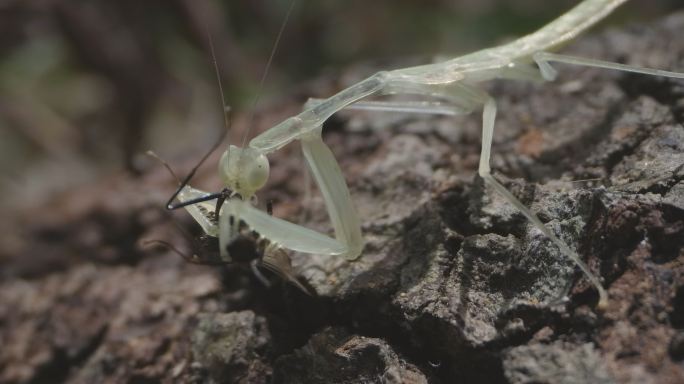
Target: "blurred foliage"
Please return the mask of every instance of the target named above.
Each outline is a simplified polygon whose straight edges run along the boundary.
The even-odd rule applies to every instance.
[[[7,197],[2,204],[30,203],[36,199],[119,169],[138,170],[139,154],[152,147],[167,157],[206,148],[222,127],[221,107],[207,36],[213,37],[227,104],[243,111],[250,109],[272,45],[291,2],[287,0],[220,1],[216,0],[120,1],[90,0],[0,0],[0,189]],[[456,55],[532,31],[571,7],[576,1],[506,0],[389,0],[365,1],[297,0],[266,82],[260,106],[277,97],[286,98],[305,83],[324,75],[335,76],[351,65],[363,63],[400,63],[408,57],[428,60],[438,55]],[[646,21],[681,7],[679,0],[651,2],[640,0],[629,3],[606,23]]]

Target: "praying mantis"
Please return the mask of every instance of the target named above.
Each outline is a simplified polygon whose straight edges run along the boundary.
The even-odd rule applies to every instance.
[[[241,225],[245,225],[275,246],[297,252],[345,257],[351,261],[362,255],[364,244],[360,218],[351,199],[351,195],[337,161],[321,136],[323,123],[335,113],[347,107],[413,113],[463,115],[482,109],[482,139],[478,173],[487,185],[520,211],[532,225],[552,241],[562,255],[573,261],[599,293],[598,308],[606,308],[608,295],[601,282],[580,257],[529,209],[492,175],[490,161],[497,109],[496,101],[481,87],[484,83],[497,79],[521,81],[553,81],[558,73],[551,63],[557,63],[609,69],[684,80],[684,74],[559,54],[549,52],[571,40],[602,19],[628,0],[585,0],[541,29],[511,42],[438,63],[379,72],[325,99],[311,100],[299,114],[288,118],[255,137],[243,148],[232,145],[223,153],[218,165],[218,172],[225,188],[218,193],[210,193],[191,187],[188,182],[191,175],[184,180],[166,205],[168,209],[185,208],[209,236],[218,238],[220,258],[227,263],[236,259],[229,251],[232,242],[240,237]],[[268,155],[293,142],[299,142],[313,178],[321,192],[334,232],[334,238],[262,212],[251,204],[252,197],[267,183],[269,175]],[[409,94],[421,100],[415,102],[367,101],[370,96]]]

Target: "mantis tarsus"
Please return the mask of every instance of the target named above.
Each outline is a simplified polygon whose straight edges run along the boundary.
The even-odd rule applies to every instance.
[[[552,22],[535,32],[506,44],[482,50],[444,62],[379,72],[327,98],[309,101],[302,112],[285,120],[252,139],[245,148],[230,146],[219,162],[218,170],[226,189],[221,193],[210,194],[187,185],[188,177],[176,193],[180,204],[168,204],[169,209],[185,207],[206,233],[219,238],[221,258],[227,262],[232,260],[227,247],[240,233],[235,223],[241,221],[280,247],[298,252],[346,256],[350,261],[360,256],[364,245],[360,222],[342,173],[332,153],[321,138],[322,124],[335,113],[349,106],[363,109],[457,115],[468,114],[482,108],[482,144],[478,171],[485,183],[499,193],[555,244],[563,255],[571,259],[599,292],[599,309],[607,306],[608,296],[599,279],[573,250],[561,240],[491,174],[490,159],[497,107],[495,100],[479,86],[493,79],[533,81],[552,81],[557,76],[551,62],[610,69],[659,76],[684,79],[684,74],[571,56],[550,53],[608,15],[627,0],[585,0]],[[335,234],[334,238],[268,215],[252,206],[250,199],[267,181],[269,174],[267,155],[296,140],[301,143],[304,156],[324,199]],[[389,94],[408,94],[440,102],[367,102],[368,97]],[[205,212],[215,212],[218,216],[218,222],[211,219]]]

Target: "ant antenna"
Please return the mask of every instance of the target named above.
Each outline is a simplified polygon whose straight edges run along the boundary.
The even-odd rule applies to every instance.
[[[179,186],[166,203],[166,208],[169,210],[174,210],[189,205],[195,204],[199,202],[211,200],[216,198],[222,194],[220,193],[207,195],[207,196],[200,198],[200,200],[196,199],[186,201],[178,204],[174,204],[173,201],[189,182],[199,168],[206,160],[222,143],[228,131],[224,130],[217,141],[210,149],[192,169],[188,175],[180,182]]]
[[[207,26],[207,33],[210,49],[212,59],[218,84],[222,105],[222,109],[224,117],[224,124],[225,132],[229,131],[230,127],[230,114],[229,116],[230,108],[226,104],[222,84],[220,73],[216,57],[215,52],[212,36]]]
[[[153,151],[149,150],[145,153],[149,156],[160,162],[170,173],[176,180],[179,185],[181,182],[179,178],[170,166],[169,164]]]
[[[171,243],[167,241],[155,239],[151,239],[145,240],[141,244],[145,247],[156,245],[166,248],[171,251],[183,258],[186,262],[195,263],[196,258],[194,256],[181,251]]]
[[[190,254],[183,252],[176,247],[174,245],[167,241],[155,239],[150,239],[142,242],[142,245],[145,247],[156,245],[166,248],[179,256],[187,262],[192,264],[205,265],[216,266],[227,265],[231,263],[221,260],[202,260],[196,253]]]
[[[205,201],[221,198],[225,198],[230,192],[225,190],[175,204],[173,202],[184,187],[188,184],[199,168],[206,160],[221,144],[225,138],[232,124],[232,115],[228,113],[231,111],[226,106],[220,74],[216,58],[213,40],[210,32],[207,30],[208,37],[212,59],[218,83],[224,117],[225,129],[211,148],[192,169],[188,175],[180,182],[177,189],[168,200],[166,204],[167,210],[173,210],[190,205]],[[254,111],[263,90],[264,85],[279,43],[295,4],[297,0],[293,0],[291,3],[281,26],[260,81],[258,92],[253,101],[249,119],[248,120],[249,124],[242,139],[242,147],[244,147],[254,118]],[[170,171],[170,167],[162,161],[162,162]],[[176,175],[171,171],[174,176]]]
[[[284,31],[297,0],[292,0],[281,25],[273,46],[271,52],[260,81],[257,93],[253,99],[248,120],[248,125],[243,136],[241,147],[244,148],[247,142],[248,136],[254,121],[256,105],[257,105],[264,88],[265,82]]]
[[[154,152],[150,150],[145,153],[160,162],[170,173],[176,180],[179,185],[178,189],[167,203],[165,208],[168,210],[173,210],[190,205],[206,201],[224,197],[230,195],[231,191],[226,189],[216,193],[208,194],[203,196],[172,205],[172,201],[187,184],[189,180],[194,174],[197,169],[208,155],[215,149],[216,145],[200,162],[199,164],[195,166],[188,176],[182,181],[178,177],[169,164]]]

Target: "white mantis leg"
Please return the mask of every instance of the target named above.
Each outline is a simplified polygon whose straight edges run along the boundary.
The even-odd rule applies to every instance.
[[[351,199],[349,191],[340,168],[331,151],[322,140],[320,127],[300,139],[303,152],[325,201],[326,207],[335,232],[336,239],[346,247],[345,257],[351,260],[358,258],[363,248],[363,239],[361,233],[360,220]]]
[[[350,106],[361,104],[361,109],[435,114],[456,115],[469,113],[475,105],[483,105],[483,118],[482,147],[479,168],[479,173],[481,177],[510,203],[523,213],[525,217],[560,249],[561,253],[577,264],[593,285],[597,288],[600,298],[598,307],[606,307],[608,298],[606,292],[603,288],[600,281],[590,270],[580,257],[561,240],[527,207],[491,175],[490,162],[492,140],[497,108],[494,99],[485,93],[473,87],[462,84],[456,84],[455,86],[438,89],[428,86],[423,87],[414,85],[407,89],[397,88],[396,91],[407,91],[411,93],[441,97],[447,99],[449,103],[433,102],[426,102],[421,107],[420,103],[412,102],[408,104],[404,102],[360,102]],[[535,76],[530,72],[528,66],[519,66],[515,69],[504,75],[508,78],[535,80]],[[451,113],[442,113],[447,108],[451,108]]]
[[[269,215],[253,206],[248,202],[238,199],[229,199],[223,206],[220,221],[221,231],[231,226],[230,217],[233,217],[233,226],[238,225],[238,219],[244,221],[250,228],[269,240],[273,243],[288,249],[299,252],[316,254],[337,255],[344,254],[347,249],[342,243],[325,235],[312,230]]]
[[[453,116],[466,114],[472,112],[469,110],[463,110],[453,104],[440,101],[412,101],[359,101],[345,107],[345,110],[380,111],[383,112],[394,112],[418,114],[440,115]],[[304,107],[314,106],[323,101],[323,99],[310,98]]]
[[[557,71],[548,63],[553,62],[557,62],[576,65],[609,69],[642,74],[680,79],[684,79],[684,73],[674,72],[656,69],[646,68],[598,60],[567,55],[563,55],[545,52],[539,52],[533,55],[534,60],[537,64],[545,80],[551,81],[555,79],[557,75]]]
[[[492,187],[514,206],[538,229],[545,235],[560,249],[561,253],[569,258],[580,267],[582,271],[598,291],[600,297],[598,307],[603,309],[607,304],[608,300],[608,296],[601,284],[600,280],[591,272],[589,268],[581,259],[576,252],[571,249],[560,239],[529,209],[504,186],[500,183],[491,175],[490,162],[492,139],[497,109],[496,104],[493,98],[488,97],[484,104],[483,112],[482,145],[479,168],[479,173],[486,183]]]
[[[218,237],[221,257],[225,261],[232,261],[227,252],[227,245],[239,235],[241,219],[252,230],[257,232],[272,242],[290,250],[307,253],[336,255],[344,253],[347,249],[344,245],[332,238],[309,229],[269,215],[240,199],[227,199],[223,205],[218,219],[214,216],[215,200],[193,204],[184,207],[199,224],[207,235]],[[177,197],[181,202],[208,195],[208,193],[185,185]]]

